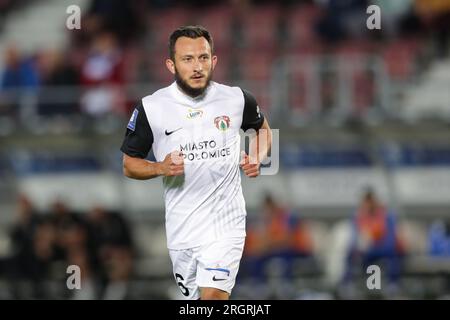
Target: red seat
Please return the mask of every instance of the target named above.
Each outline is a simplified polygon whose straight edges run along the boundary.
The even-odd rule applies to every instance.
[[[240,22],[243,39],[243,45],[247,47],[257,48],[272,49],[276,47],[278,43],[278,31],[281,9],[276,5],[267,5],[265,6],[255,6],[250,8],[239,18]]]
[[[297,5],[296,7],[290,8],[286,18],[286,30],[288,34],[289,38],[289,47],[304,47],[309,45],[309,44],[317,42],[318,38],[315,31],[315,26],[317,22],[323,14],[323,9],[316,5]]]
[[[308,105],[307,78],[304,73],[294,73],[289,78],[289,89],[288,104],[290,108],[299,112],[306,112],[310,107]]]
[[[213,38],[215,48],[219,50],[228,49],[232,44],[232,30],[233,13],[231,8],[227,7],[219,6],[220,7],[214,6],[203,10],[196,14],[193,20],[195,25],[200,25],[204,27],[209,31]]]
[[[148,55],[148,70],[151,81],[161,85],[169,85],[173,80],[174,82],[174,77],[167,68],[165,62],[168,57],[168,50],[164,48],[158,50],[156,49],[152,51],[147,53]]]
[[[134,83],[139,82],[139,68],[143,58],[144,53],[135,47],[129,47],[124,50],[123,55],[123,61],[124,79],[126,83]]]
[[[176,8],[155,11],[151,12],[149,16],[149,25],[151,36],[151,41],[152,47],[159,49],[162,47],[167,48],[170,34],[176,29],[182,26],[192,24],[192,15],[191,10],[183,7],[174,7]]]
[[[366,40],[351,40],[349,41],[345,41],[335,48],[335,54],[341,57],[347,57],[350,59],[354,57],[363,56],[373,54],[376,50],[376,46],[373,42]]]
[[[357,116],[363,116],[371,107],[375,105],[376,91],[375,93],[376,88],[372,72],[364,71],[354,73],[352,78],[353,82],[353,91],[352,104],[353,108],[352,113]]]
[[[383,51],[382,55],[386,65],[388,73],[393,79],[400,80],[406,80],[412,76],[415,71],[415,65],[416,53],[411,48],[411,44],[407,42],[397,41],[387,46]]]
[[[273,68],[273,64],[276,56],[274,51],[269,51],[254,49],[249,49],[247,50],[243,49],[238,51],[236,55],[236,59],[239,65],[239,73],[243,80],[270,81],[272,76]]]
[[[221,83],[227,84],[228,83],[230,79],[231,61],[230,53],[228,50],[218,49],[219,50],[215,50],[215,54],[217,57],[218,61],[216,67],[214,71],[213,80],[218,82]]]

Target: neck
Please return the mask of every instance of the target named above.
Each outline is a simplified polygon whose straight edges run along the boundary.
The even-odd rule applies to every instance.
[[[195,94],[192,92],[187,91],[185,88],[178,83],[178,81],[177,80],[176,84],[179,91],[183,94],[189,98],[194,100],[198,100],[204,97],[208,91],[210,87],[211,83],[208,83],[208,84],[204,90],[201,93]]]

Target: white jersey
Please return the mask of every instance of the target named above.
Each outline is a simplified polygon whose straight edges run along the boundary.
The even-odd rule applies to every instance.
[[[178,250],[196,247],[219,239],[245,236],[245,224],[246,210],[241,186],[239,162],[240,156],[240,129],[246,130],[251,128],[256,130],[261,127],[264,119],[253,96],[239,87],[231,87],[211,82],[203,95],[192,98],[183,93],[175,82],[142,99],[142,104],[135,109],[128,124],[126,136],[121,149],[125,153],[133,157],[146,158],[151,148],[158,162],[163,161],[166,155],[179,149],[184,155],[184,175],[175,177],[164,177],[165,215],[168,249]]]

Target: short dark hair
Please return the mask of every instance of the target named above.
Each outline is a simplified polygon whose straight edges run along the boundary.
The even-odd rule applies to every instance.
[[[182,37],[186,37],[194,39],[198,38],[203,37],[207,40],[210,46],[212,55],[213,51],[213,40],[208,30],[201,26],[197,25],[195,26],[183,26],[177,29],[170,35],[169,42],[169,56],[174,62],[175,56],[175,44],[178,38]]]

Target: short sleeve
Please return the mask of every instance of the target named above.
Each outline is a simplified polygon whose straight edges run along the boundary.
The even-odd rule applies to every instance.
[[[249,129],[259,130],[264,122],[264,117],[260,110],[260,109],[254,96],[249,92],[247,90],[241,89],[243,93],[244,97],[244,106],[243,117],[242,121],[241,128],[245,131]]]
[[[146,158],[148,154],[151,149],[153,142],[153,134],[150,126],[144,109],[141,103],[139,106],[135,108],[128,123],[124,140],[120,149],[124,153],[132,157],[142,158],[142,159]]]

